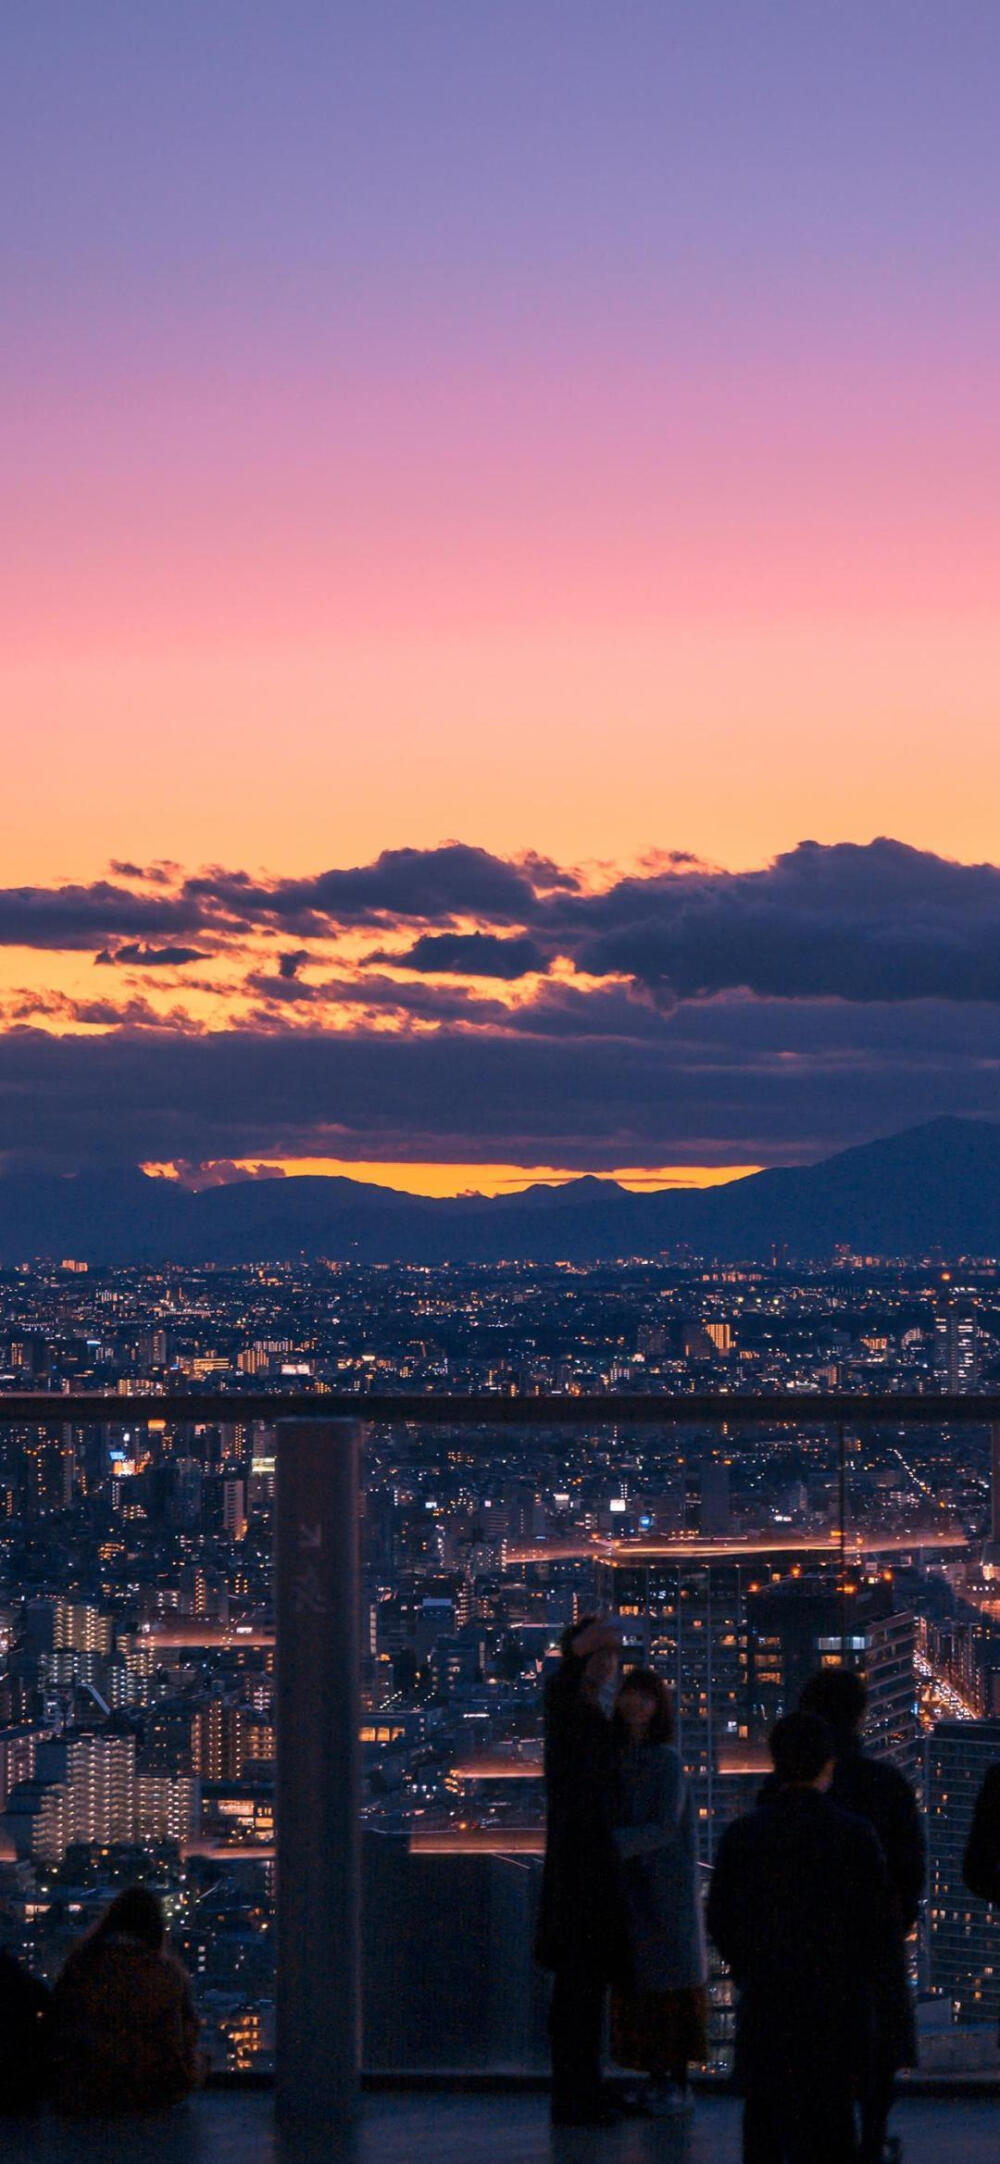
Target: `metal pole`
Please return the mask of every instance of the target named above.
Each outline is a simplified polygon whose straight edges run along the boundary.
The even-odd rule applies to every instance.
[[[840,1557],[840,1653],[841,1666],[845,1664],[847,1631],[847,1600],[846,1587],[847,1579],[846,1556],[847,1522],[847,1472],[845,1423],[841,1420],[838,1424],[838,1526]]]
[[[360,1881],[358,1687],[358,1606],[359,1424],[352,1420],[279,1422],[277,1431],[276,1622],[277,1785],[276,1790],[277,1908],[276,2099],[280,2119],[304,2131],[347,2136],[358,2113],[360,2056]]]
[[[994,1421],[991,1425],[991,1497],[990,1520],[990,1540],[995,1552],[992,1560],[996,1561],[996,1552],[1000,1545],[1000,1422]]]

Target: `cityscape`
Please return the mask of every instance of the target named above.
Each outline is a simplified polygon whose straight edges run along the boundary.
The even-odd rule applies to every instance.
[[[990,1911],[962,1887],[962,1849],[975,1795],[1000,1743],[1000,1428],[935,1418],[934,1398],[994,1391],[1000,1374],[1000,1265],[991,1258],[889,1264],[842,1252],[828,1265],[707,1265],[688,1255],[596,1264],[370,1268],[341,1263],[95,1268],[71,1258],[7,1270],[0,1281],[2,1391],[53,1396],[52,1416],[0,1430],[0,1807],[0,1889],[27,1962],[47,1976],[114,1890],[139,1874],[162,1892],[176,1945],[192,1973],[210,2060],[221,2072],[268,2072],[274,2051],[275,1657],[272,1567],[277,1429],[283,1393],[370,1397],[476,1393],[484,1423],[469,1429],[380,1420],[364,1430],[360,1722],[365,1910],[365,2059],[372,2067],[541,2063],[543,1986],[532,1970],[533,1920],[544,1837],[540,1696],[566,1626],[597,1608],[621,1617],[627,1659],[652,1663],[676,1691],[679,1745],[694,1789],[705,1879],[723,1827],[753,1803],[767,1772],[766,1734],[816,1666],[847,1662],[869,1688],[868,1746],[915,1782],[927,1816],[931,1881],[912,1955],[926,2065],[969,2067],[987,2062],[1000,1996]],[[650,1396],[856,1395],[856,1421],[683,1421],[631,1427],[614,1402],[638,1391]],[[489,1427],[488,1399],[607,1397],[607,1416],[576,1426]],[[149,1418],[60,1423],[57,1398],[83,1390],[150,1398]],[[729,1984],[713,1975],[712,2063],[726,2064],[731,2028]],[[926,1421],[865,1418],[865,1397],[928,1397]],[[210,1419],[157,1417],[156,1398],[171,1391],[211,1396]],[[241,1419],[241,1395],[274,1393],[274,1420]]]

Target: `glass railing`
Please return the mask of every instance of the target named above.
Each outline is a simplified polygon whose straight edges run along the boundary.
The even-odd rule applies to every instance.
[[[600,1607],[620,1616],[627,1662],[650,1662],[674,1692],[679,1746],[694,1794],[703,1885],[723,1827],[753,1803],[767,1771],[766,1733],[815,1667],[843,1661],[864,1671],[869,1693],[868,1746],[915,1782],[927,1815],[929,1891],[913,1953],[925,2068],[943,2073],[995,2065],[994,2028],[1000,2009],[1000,1945],[990,1911],[964,1891],[960,1863],[975,1794],[1000,1745],[1000,1580],[991,1543],[991,1401],[716,1399],[437,1403],[369,1401],[361,1486],[360,1674],[363,2060],[371,2073],[544,2071],[547,1982],[533,1960],[544,1831],[541,1698],[565,1625]],[[98,1426],[75,1401],[13,1418],[0,1397],[0,1464],[11,1503],[3,1523],[0,1890],[14,1946],[49,1976],[119,1886],[140,1875],[160,1892],[193,1984],[210,2062],[220,2073],[268,2073],[275,2056],[275,1641],[272,1575],[278,1413],[288,1406],[205,1397],[103,1406]],[[711,1970],[710,2070],[727,2067],[732,2035],[732,1990],[718,1963]]]

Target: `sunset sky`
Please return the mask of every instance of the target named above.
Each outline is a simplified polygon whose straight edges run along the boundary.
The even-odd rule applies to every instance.
[[[329,1166],[436,1190],[584,1170],[691,1179],[814,1155],[944,1111],[995,1113],[1000,1052],[1000,611],[1000,150],[996,119],[1000,15],[980,0],[758,5],[752,0],[346,0],[11,0],[0,26],[0,168],[4,194],[0,532],[4,726],[0,916],[0,1163],[65,1170],[93,1162],[156,1163],[198,1180],[256,1164]]]

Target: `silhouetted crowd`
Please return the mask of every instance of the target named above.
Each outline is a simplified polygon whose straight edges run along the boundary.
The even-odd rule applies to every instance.
[[[695,1801],[673,1738],[673,1706],[663,1679],[646,1667],[621,1674],[621,1631],[614,1619],[594,1616],[565,1633],[561,1665],[547,1685],[545,1711],[547,1830],[536,1954],[551,1975],[552,2122],[573,2127],[612,2124],[624,2111],[665,2118],[690,2109],[689,2068],[708,2056],[706,1927],[733,1978],[737,1995],[735,2083],[743,2098],[743,2164],[883,2164],[901,2151],[887,2133],[895,2075],[917,2060],[906,1944],[917,1920],[926,1867],[923,1829],[913,1790],[901,1772],[862,1749],[865,1686],[850,1669],[824,1668],[808,1682],[797,1711],[778,1721],[769,1738],[773,1769],[753,1809],[726,1828],[719,1843],[706,1904],[700,1898]],[[0,1950],[0,2109],[25,2112],[47,2099],[67,2115],[94,2116],[167,2108],[187,2097],[199,2082],[198,2025],[185,1970],[169,1950],[162,1904],[139,1885],[122,1893],[71,1953],[51,1991]],[[1000,1765],[988,1775],[978,1799],[965,1856],[965,1883],[984,1901],[1000,1901]],[[612,2053],[625,2078],[609,2085],[602,2076],[607,2012]]]
[[[736,1986],[735,2084],[743,2099],[743,2164],[879,2164],[902,2153],[887,2131],[896,2073],[916,2063],[916,2034],[906,1943],[916,1923],[927,1869],[922,1821],[911,1785],[895,1767],[866,1755],[860,1739],[867,1694],[853,1671],[829,1667],[809,1679],[797,1711],[778,1721],[769,1739],[773,1769],[753,1809],[726,1828],[719,1843],[705,1910],[706,1927]],[[537,1955],[551,1974],[552,2121],[558,2126],[610,2125],[625,2111],[665,2117],[689,2110],[688,2067],[706,2059],[706,1970],[693,1798],[672,1739],[672,1703],[662,1679],[646,1669],[621,1674],[621,1631],[614,1619],[594,1616],[565,1633],[561,1665],[546,1689],[545,1742],[548,1824]],[[1000,1766],[989,1775],[979,1798],[965,1858],[967,1886],[984,1900],[1000,1900]],[[603,2080],[603,2043],[609,1995],[611,2052],[627,2079]]]
[[[74,1948],[51,1991],[25,1971],[8,1953],[0,1950],[0,2104],[8,2111],[30,2111],[47,2099],[73,2116],[101,2116],[166,2108],[185,2098],[199,2082],[198,2025],[185,1970],[168,1949],[163,1909],[153,1893],[138,1885],[118,1895],[94,1929]]]

